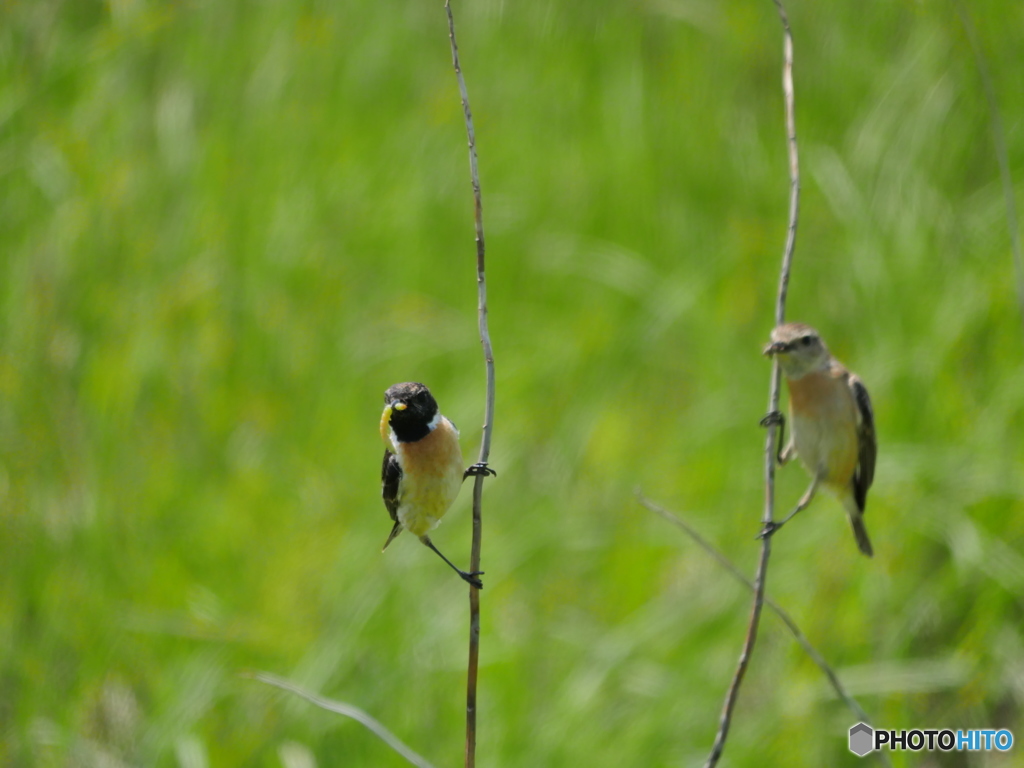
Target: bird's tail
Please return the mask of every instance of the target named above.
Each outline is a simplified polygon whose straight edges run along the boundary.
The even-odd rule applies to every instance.
[[[848,515],[857,544],[861,552],[868,557],[873,557],[873,548],[863,521],[863,513],[858,510],[856,513],[848,513]]]
[[[386,541],[383,546],[382,553],[398,535],[403,529],[401,522],[395,521],[394,525]]]

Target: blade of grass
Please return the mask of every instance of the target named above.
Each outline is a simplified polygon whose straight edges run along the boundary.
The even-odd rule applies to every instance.
[[[973,52],[989,110],[993,143],[1002,183],[1007,223],[1015,272],[1018,303],[1021,314],[1021,322],[1024,327],[1024,257],[1021,252],[1021,245],[1016,210],[1016,201],[1002,118],[989,70],[974,25],[962,0],[953,0]]]
[[[291,693],[320,708],[355,720],[375,734],[393,750],[418,768],[435,768],[432,764],[405,744],[381,723],[363,710],[350,704],[329,699],[308,691],[286,679],[266,672],[254,672],[245,674],[245,676]]]
[[[871,720],[856,700],[847,691],[834,670],[815,647],[811,643],[788,612],[770,597],[764,596],[764,603],[786,626],[797,642],[825,675],[836,694],[847,706],[859,721],[871,725]],[[677,515],[650,500],[638,492],[637,499],[640,504],[650,511],[658,515],[687,534],[691,539],[739,582],[753,592],[756,585],[748,579],[731,560],[707,540],[692,526]],[[880,750],[874,753],[883,764],[891,766],[888,754]]]

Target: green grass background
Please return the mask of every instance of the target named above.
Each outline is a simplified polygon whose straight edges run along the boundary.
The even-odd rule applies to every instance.
[[[0,6],[0,758],[2,766],[399,766],[405,763],[362,727],[239,675],[260,668],[366,709],[439,766],[461,765],[467,623],[466,587],[410,536],[379,552],[391,524],[379,499],[381,393],[395,381],[424,380],[462,430],[467,462],[478,450],[485,378],[477,333],[472,211],[464,132],[441,1],[224,2],[5,0]],[[752,574],[763,494],[763,431],[770,365],[759,354],[769,332],[788,208],[779,22],[769,0],[472,0],[454,5],[480,148],[497,395],[492,463],[500,475],[486,486],[479,764],[486,766],[696,766],[708,751],[748,618],[749,596],[684,536],[634,503],[635,487],[682,514]],[[788,317],[813,323],[872,390],[881,452],[867,519],[878,556],[861,558],[837,503],[824,496],[776,540],[768,592],[789,610],[877,722],[888,727],[1010,727],[1024,741],[1024,336],[988,109],[976,60],[952,2],[792,1],[803,200]],[[766,614],[722,765],[853,766],[844,736],[853,719],[777,620]],[[1024,198],[1024,4],[981,0],[968,4],[1005,122],[1010,164]],[[469,561],[468,488],[433,538],[457,563]],[[894,756],[895,765],[1021,766],[1020,742],[1010,755]],[[796,502],[807,476],[796,466],[779,474],[780,511]]]

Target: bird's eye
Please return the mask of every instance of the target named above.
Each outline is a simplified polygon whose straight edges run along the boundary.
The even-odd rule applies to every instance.
[[[803,346],[810,346],[812,342],[813,338],[811,335],[806,335],[801,338],[801,342]]]

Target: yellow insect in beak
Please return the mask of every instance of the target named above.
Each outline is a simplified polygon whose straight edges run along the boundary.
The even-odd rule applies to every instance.
[[[391,452],[397,455],[397,450],[391,439],[391,433],[390,420],[393,410],[401,411],[407,407],[405,403],[398,402],[393,404],[386,405],[383,411],[380,423],[380,433],[383,441],[387,449]]]

